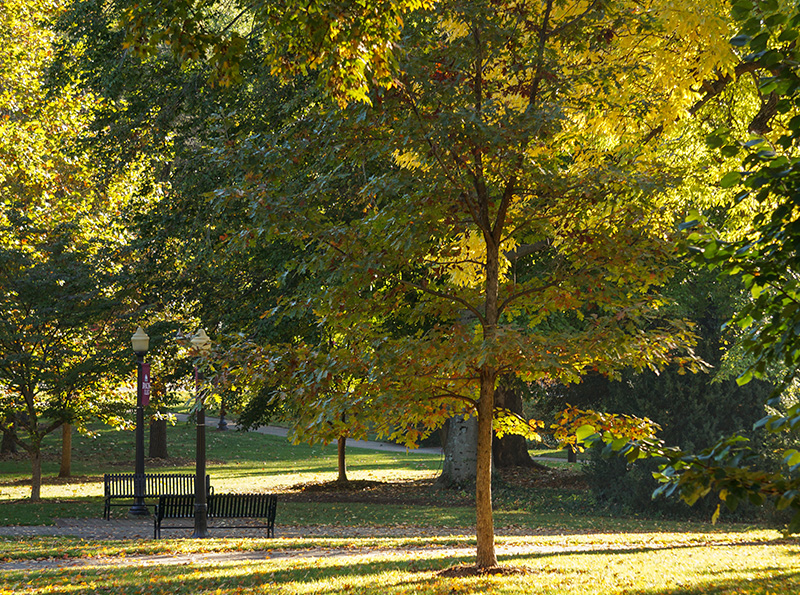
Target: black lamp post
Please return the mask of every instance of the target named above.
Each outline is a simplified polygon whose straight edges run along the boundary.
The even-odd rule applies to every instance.
[[[134,487],[134,502],[128,513],[133,516],[144,516],[150,514],[144,502],[145,484],[144,449],[144,417],[143,394],[143,375],[144,357],[149,348],[149,336],[139,326],[132,338],[132,344],[137,360],[137,392],[135,454]]]
[[[195,493],[194,528],[193,538],[208,538],[208,530],[207,523],[208,513],[206,483],[206,451],[204,390],[202,386],[203,376],[201,369],[195,368],[196,378],[196,396],[198,404],[196,416],[196,460]],[[204,357],[210,351],[211,342],[204,330],[200,329],[191,339],[192,344]]]

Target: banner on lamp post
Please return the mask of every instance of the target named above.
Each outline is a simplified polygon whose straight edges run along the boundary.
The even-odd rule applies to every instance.
[[[151,387],[150,363],[142,363],[142,384],[141,388],[142,396],[142,404],[145,408],[149,404]]]

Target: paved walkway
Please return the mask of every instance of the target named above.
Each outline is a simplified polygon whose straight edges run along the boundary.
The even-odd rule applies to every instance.
[[[56,525],[0,526],[0,536],[30,537],[41,536],[68,536],[92,540],[132,540],[153,539],[153,519],[149,517],[106,520],[99,518],[56,519]],[[279,522],[275,528],[275,538],[349,537],[354,538],[420,536],[420,527],[389,526],[385,527],[355,526],[281,526]],[[209,533],[211,538],[265,537],[265,530],[259,527],[247,528],[235,527],[226,527],[226,519],[218,519],[211,522]],[[193,531],[193,521],[189,519],[182,523],[185,528],[162,532],[162,538],[181,538],[190,537]],[[437,535],[448,536],[453,534],[453,528],[425,528],[425,536]],[[233,519],[230,523],[242,524],[245,519]],[[467,528],[463,530],[467,535],[475,530]],[[182,524],[178,521],[170,520],[170,524]]]
[[[385,451],[394,452],[415,452],[440,455],[444,452],[441,447],[422,447],[413,449],[394,443],[378,441],[370,441],[347,438],[347,448],[356,448]],[[275,426],[261,426],[251,431],[263,434],[285,437],[288,435],[288,429],[283,427]],[[206,425],[210,428],[216,428],[220,418],[206,417]],[[176,418],[180,421],[185,421],[189,418],[187,414],[176,414]],[[238,426],[233,423],[228,423],[228,429],[237,430]]]
[[[189,565],[205,568],[226,564],[239,564],[267,559],[304,558],[348,558],[348,563],[367,561],[376,558],[383,560],[390,558],[399,559],[444,557],[474,557],[475,547],[456,547],[431,545],[424,547],[400,548],[315,548],[307,549],[238,551],[157,555],[137,555],[129,556],[28,560],[8,562],[0,562],[0,571],[35,571],[59,569],[70,567],[139,567]]]

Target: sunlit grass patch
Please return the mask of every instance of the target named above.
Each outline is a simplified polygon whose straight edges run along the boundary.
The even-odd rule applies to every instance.
[[[780,540],[774,531],[707,534],[695,533],[535,536],[498,539],[499,563],[525,569],[523,575],[444,578],[437,573],[447,568],[471,563],[473,543],[463,540],[433,539],[301,540],[228,540],[162,542],[157,546],[172,556],[192,553],[232,551],[236,554],[271,543],[272,549],[256,549],[254,557],[178,559],[179,564],[135,561],[135,551],[113,551],[119,545],[98,546],[93,553],[104,564],[96,567],[59,567],[58,561],[44,569],[0,570],[1,593],[67,593],[84,594],[102,592],[128,594],[151,593],[234,594],[238,593],[403,595],[408,594],[439,595],[461,593],[600,595],[619,593],[657,595],[698,594],[788,594],[800,592],[800,548],[795,540]],[[118,565],[107,557],[115,553]]]
[[[0,525],[21,524],[52,524],[54,518],[102,516],[103,473],[133,472],[134,434],[100,427],[93,437],[75,436],[73,452],[73,478],[56,479],[60,443],[51,435],[45,445],[44,480],[41,503],[34,504],[27,502],[30,492],[30,464],[24,456],[0,460]],[[210,430],[207,434],[208,456],[207,469],[216,492],[282,492],[298,485],[330,481],[337,478],[337,453],[335,445],[326,446],[292,445],[283,437],[246,432]],[[352,448],[348,450],[348,471],[351,479],[382,482],[411,481],[436,477],[441,463],[440,456],[411,451],[389,452]],[[165,462],[147,460],[146,470],[151,472],[194,473],[195,429],[191,424],[180,423],[169,428],[168,449],[171,458]]]

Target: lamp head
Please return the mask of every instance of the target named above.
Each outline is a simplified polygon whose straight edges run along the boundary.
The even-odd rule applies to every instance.
[[[211,341],[205,331],[201,327],[197,332],[191,339],[191,344],[197,349],[201,352],[205,352],[211,349]]]
[[[138,354],[142,354],[147,352],[149,348],[149,337],[142,328],[143,327],[139,326],[134,334],[131,339],[133,351]]]

